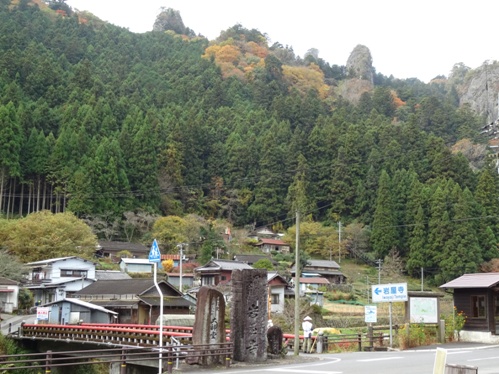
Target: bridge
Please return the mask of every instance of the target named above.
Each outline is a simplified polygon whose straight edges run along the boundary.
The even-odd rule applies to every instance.
[[[163,346],[160,347],[160,325],[82,323],[75,325],[43,324],[29,324],[23,323],[16,332],[9,334],[12,338],[20,340],[38,352],[47,352],[38,354],[37,360],[53,364],[53,354],[63,355],[67,359],[72,355],[73,359],[89,357],[95,358],[104,355],[98,359],[120,366],[110,373],[116,374],[135,373],[129,367],[141,365],[137,373],[148,373],[143,366],[159,368],[159,359],[164,358],[167,363],[168,372],[172,372],[174,361],[178,367],[179,361],[189,358],[218,356],[220,361],[229,366],[233,356],[233,345],[230,339],[230,330],[226,330],[226,343],[209,345],[192,345],[193,327],[163,326]],[[377,337],[372,330],[369,334],[357,334],[330,336],[323,336],[324,352],[328,349],[328,345],[340,344],[352,347],[357,346],[358,350],[374,350],[375,346],[382,347],[386,334],[380,333]],[[295,338],[294,334],[283,334],[283,345],[292,351]],[[0,369],[5,370],[3,365],[19,358],[4,356],[0,356]],[[89,352],[96,348],[94,356],[88,356]],[[299,339],[300,346],[304,339],[301,335]],[[128,367],[127,371],[118,368]],[[313,336],[314,341],[319,337]]]
[[[192,345],[192,327],[163,326],[163,346],[160,348],[160,326],[156,325],[83,323],[76,325],[42,324],[27,324],[23,323],[16,332],[9,334],[10,337],[19,340],[39,352],[46,352],[29,355],[0,356],[0,364],[1,370],[16,370],[27,367],[31,368],[64,367],[72,364],[111,363],[111,373],[115,374],[136,373],[156,373],[161,361],[164,361],[169,373],[173,371],[173,364],[179,365],[179,361],[191,358],[215,356],[228,367],[231,363],[233,352],[233,345],[227,336],[227,343],[206,345]],[[147,371],[152,368],[156,371]]]

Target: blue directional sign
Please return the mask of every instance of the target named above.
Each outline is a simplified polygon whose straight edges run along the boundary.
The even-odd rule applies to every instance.
[[[376,323],[377,321],[377,306],[367,305],[365,307],[365,322],[368,323]]]
[[[156,239],[154,239],[154,240],[151,247],[148,258],[149,262],[156,262],[160,263],[161,261],[161,255]]]
[[[408,300],[407,289],[407,283],[400,283],[396,284],[392,284],[372,285],[372,302],[393,302],[406,301]]]

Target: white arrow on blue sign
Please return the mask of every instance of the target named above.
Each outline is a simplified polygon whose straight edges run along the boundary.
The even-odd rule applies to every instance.
[[[148,258],[149,262],[156,262],[160,263],[161,261],[161,255],[156,239],[154,239],[154,240],[151,247]]]
[[[396,284],[390,284],[372,285],[372,302],[391,302],[406,301],[408,300],[407,287],[407,283],[400,283]]]

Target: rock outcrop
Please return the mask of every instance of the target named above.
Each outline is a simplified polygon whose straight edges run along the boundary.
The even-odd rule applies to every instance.
[[[347,79],[340,84],[337,91],[340,96],[349,101],[356,104],[360,99],[363,93],[372,91],[374,87],[374,71],[372,63],[372,57],[369,49],[365,46],[361,45],[357,45],[349,56],[346,67],[348,79]]]
[[[461,84],[457,88],[460,98],[460,105],[468,104],[471,108],[479,114],[484,116],[489,123],[496,121],[499,117],[498,111],[499,91],[499,62],[494,61],[492,64],[485,64],[474,70],[469,71]]]

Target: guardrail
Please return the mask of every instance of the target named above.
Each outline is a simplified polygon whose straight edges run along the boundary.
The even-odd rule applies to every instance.
[[[173,373],[173,362],[176,360],[184,360],[188,358],[219,356],[225,367],[229,367],[233,356],[233,347],[232,342],[212,345],[201,345],[179,346],[171,345],[163,346],[162,349],[156,348],[122,348],[91,350],[55,352],[49,351],[42,353],[7,355],[0,355],[0,371],[2,372],[26,369],[45,369],[45,373],[50,373],[52,368],[68,366],[110,363],[119,363],[120,367],[120,373],[125,374],[127,363],[150,361],[158,361],[158,368],[160,359],[165,361],[168,373]]]
[[[157,328],[153,325],[143,325],[140,328],[131,326],[124,327],[115,325],[103,326],[67,325],[47,324],[22,324],[18,332],[19,337],[30,337],[42,339],[75,340],[73,341],[94,341],[115,344],[146,346],[159,346],[159,327]],[[173,337],[179,340],[183,344],[188,344],[192,343],[192,332],[176,332],[163,329],[163,337],[168,338]]]
[[[132,345],[144,347],[159,347],[160,326],[156,325],[82,323],[77,325],[37,324],[22,324],[18,331],[18,336],[30,338],[93,342],[100,342],[118,345]],[[328,335],[323,335],[322,348],[324,352],[338,348],[339,350],[352,349],[354,345],[359,351],[366,350],[385,349],[388,335],[382,332],[374,333],[375,328],[370,328],[367,333]],[[163,326],[163,339],[175,339],[183,345],[192,344],[192,327],[170,326]],[[289,349],[293,350],[295,338],[294,334],[283,334],[283,345]],[[300,350],[303,346],[304,336],[300,334],[299,338]],[[312,336],[312,347],[316,347],[317,336]],[[230,330],[226,330],[227,334],[226,340],[230,342]]]

